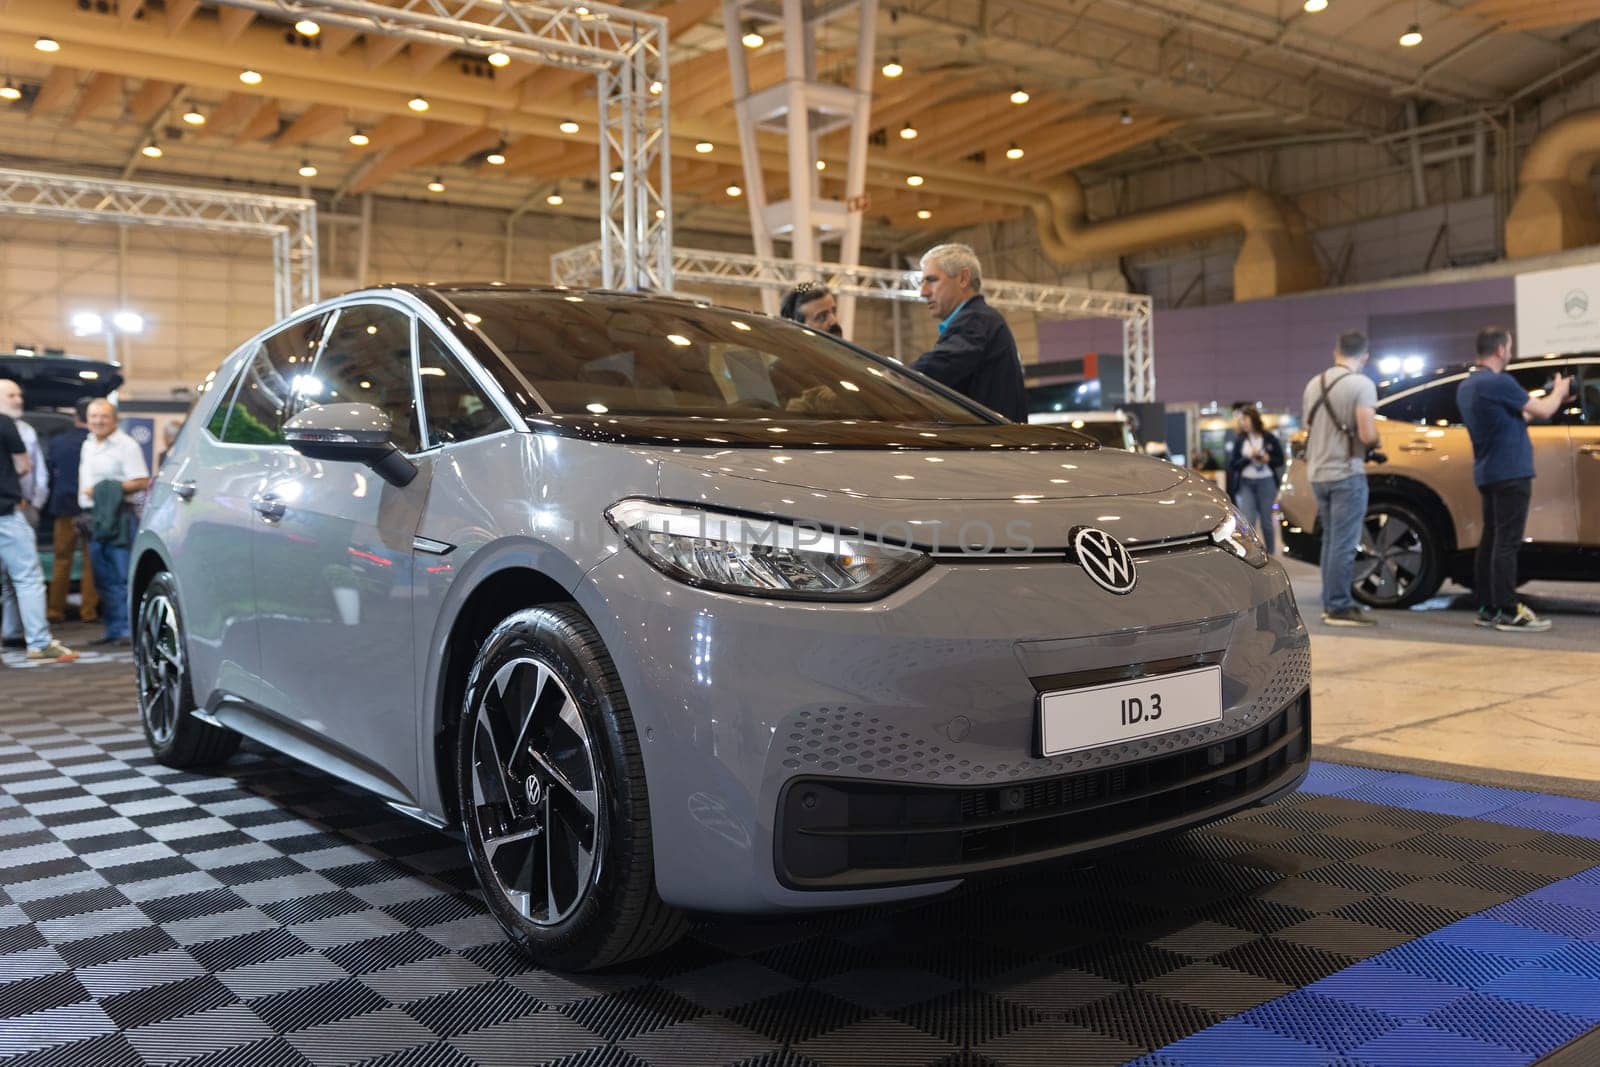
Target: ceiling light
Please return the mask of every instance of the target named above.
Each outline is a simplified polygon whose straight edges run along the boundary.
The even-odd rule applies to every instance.
[[[360,147],[364,147],[370,144],[370,136],[361,128],[357,128],[349,135],[348,142],[353,146]]]
[[[506,53],[497,50],[488,54],[486,58],[488,63],[492,66],[498,68],[503,68],[509,65],[511,61],[510,57]]]
[[[908,120],[899,132],[899,135],[902,140],[914,140],[918,135],[918,131]]]
[[[1023,148],[1013,141],[1006,150],[1005,154],[1007,159],[1014,160],[1023,158],[1025,152]]]
[[[20,89],[16,87],[14,83],[8,79],[4,85],[0,87],[0,98],[10,102],[18,101],[22,95]]]
[[[651,81],[649,88],[650,95],[660,95],[664,90],[664,86],[662,82],[658,80]]]
[[[1030,99],[1030,94],[1019,85],[1010,94],[1009,98],[1012,103],[1019,105],[1027,103]]]
[[[1305,0],[1303,7],[1304,11],[1308,13],[1317,13],[1326,9],[1328,5],[1328,0]]]
[[[742,193],[741,187],[735,184],[731,184],[726,187],[725,192],[727,196],[734,198],[740,197]]]
[[[48,53],[55,53],[60,51],[61,47],[58,41],[50,37],[42,36],[37,38],[34,44],[35,49],[41,52]]]
[[[625,176],[623,171],[619,170],[612,170],[609,175],[610,180],[615,183],[621,183],[624,179]]]
[[[753,22],[746,24],[741,40],[744,46],[751,49],[759,48],[765,43],[765,39]]]
[[[315,177],[318,173],[318,168],[308,160],[302,160],[297,172],[301,177],[308,178]]]
[[[564,202],[564,197],[559,193],[551,193],[546,198],[547,205],[556,206],[561,206]]]
[[[435,176],[427,185],[428,192],[441,193],[446,189],[441,177]]]
[[[571,119],[566,119],[559,123],[559,130],[564,133],[569,134],[576,134],[580,129],[580,124]]]
[[[162,157],[164,153],[160,146],[152,140],[140,149],[141,154],[147,158],[153,159],[157,159]]]
[[[1132,125],[1133,119],[1131,112],[1128,108],[1122,108],[1119,117],[1119,123],[1122,125]]]
[[[241,82],[248,85],[259,85],[263,80],[262,74],[252,69],[244,69],[238,76]]]
[[[493,166],[502,166],[506,164],[507,158],[505,154],[506,145],[503,141],[489,152],[485,159],[486,163]]]
[[[697,153],[704,154],[710,153],[714,150],[714,146],[711,142],[701,140],[694,145],[694,149]]]
[[[654,213],[655,220],[663,220],[665,217],[665,209],[657,208]]]
[[[301,19],[295,22],[294,27],[297,32],[306,37],[316,37],[320,32],[320,27],[318,23],[310,19]]]
[[[927,220],[932,218],[932,212],[928,209],[918,209],[915,216],[920,220]]]
[[[410,99],[407,105],[410,110],[421,113],[429,110],[430,105],[428,100],[421,96],[417,96]]]
[[[1414,47],[1418,45],[1422,42],[1422,35],[1419,23],[1413,23],[1408,26],[1406,30],[1399,38],[1399,44],[1403,47]]]
[[[881,72],[884,77],[893,79],[899,77],[904,73],[904,69],[897,56],[893,56],[881,68]]]
[[[818,159],[815,164],[816,170],[820,172],[826,170],[827,167],[826,160]]]
[[[185,123],[192,126],[204,126],[207,120],[206,116],[192,104],[187,111],[183,114],[182,118]]]
[[[924,182],[924,178],[919,174],[911,174],[906,177],[905,181],[908,186],[915,187],[920,187]]]

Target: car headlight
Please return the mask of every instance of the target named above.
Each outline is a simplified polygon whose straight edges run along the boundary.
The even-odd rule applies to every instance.
[[[819,527],[628,498],[607,509],[606,517],[633,549],[660,571],[687,584],[733,594],[793,599],[855,601],[877,598],[910,580],[932,564],[926,553],[826,531]]]
[[[1213,542],[1223,547],[1253,567],[1264,568],[1271,559],[1257,533],[1236,508],[1230,507],[1224,520],[1212,530],[1210,536]]]

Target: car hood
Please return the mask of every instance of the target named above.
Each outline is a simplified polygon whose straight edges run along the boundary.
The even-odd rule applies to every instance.
[[[887,450],[883,451],[810,449],[757,450],[756,449],[673,450],[662,455],[663,481],[706,476],[728,476],[801,489],[835,492],[851,497],[889,501],[1028,501],[1115,497],[1164,492],[1186,479],[1186,471],[1171,464],[1116,450],[1049,451],[1013,450]]]

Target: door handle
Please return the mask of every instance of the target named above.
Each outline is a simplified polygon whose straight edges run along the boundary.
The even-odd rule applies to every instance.
[[[1600,443],[1583,445],[1579,449],[1579,454],[1600,458]]]
[[[193,479],[180,480],[171,483],[173,491],[179,498],[185,501],[189,501],[195,496],[197,489],[197,482]]]
[[[1434,451],[1435,449],[1433,445],[1423,442],[1410,442],[1400,446],[1401,451],[1409,453],[1421,453]]]
[[[264,518],[270,521],[275,521],[283,517],[286,511],[286,503],[274,494],[268,493],[253,497],[251,504],[252,508]]]

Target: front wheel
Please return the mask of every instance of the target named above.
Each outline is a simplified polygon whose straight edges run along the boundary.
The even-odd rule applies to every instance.
[[[141,721],[152,752],[158,761],[170,767],[185,768],[221,762],[236,752],[242,737],[233,731],[206,723],[194,717],[195,702],[187,662],[185,634],[174,581],[169,572],[161,572],[152,579],[141,596],[134,638],[134,656]]]
[[[1366,514],[1353,572],[1352,593],[1357,600],[1377,608],[1408,608],[1434,595],[1444,579],[1444,554],[1440,535],[1435,525],[1413,507],[1395,500],[1375,499],[1370,503]]]
[[[456,748],[460,806],[469,855],[490,911],[511,939],[541,966],[561,970],[591,970],[661,950],[678,939],[687,925],[682,915],[661,902],[655,888],[649,814],[643,763],[629,708],[614,666],[591,622],[575,606],[562,604],[524,610],[504,620],[487,638],[472,670]]]

